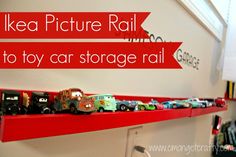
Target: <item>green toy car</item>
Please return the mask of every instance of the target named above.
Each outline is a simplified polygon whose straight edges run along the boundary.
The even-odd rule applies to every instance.
[[[100,94],[98,95],[94,95],[88,96],[93,98],[95,99],[94,104],[98,112],[110,111],[114,111],[113,112],[117,110],[115,97],[114,99],[113,95],[109,94]]]
[[[151,104],[144,103],[141,101],[137,101],[138,106],[138,110],[143,110],[141,111],[146,110],[156,110],[156,109],[155,105],[151,105]]]

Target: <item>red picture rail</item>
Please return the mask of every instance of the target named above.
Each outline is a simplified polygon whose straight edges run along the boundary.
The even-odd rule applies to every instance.
[[[218,112],[227,110],[227,106],[225,107],[220,107],[212,106],[214,107],[204,108],[200,108],[192,109],[191,112],[191,117],[194,117],[208,114]]]
[[[156,122],[187,117],[188,117],[192,109],[181,109],[177,110],[160,110],[152,111],[126,112],[104,113],[94,113],[90,115],[73,115],[69,114],[47,115],[29,115],[7,116],[2,116],[1,137],[1,141],[5,142],[9,141],[13,141],[29,139],[62,135],[102,130],[129,126],[146,124],[147,123]]]
[[[227,107],[222,108],[220,107],[212,107],[208,108],[202,108],[194,109],[190,108],[182,109],[170,109],[150,111],[123,112],[121,112],[92,113],[91,115],[76,115],[68,114],[30,115],[18,115],[14,116],[8,115],[2,116],[0,124],[0,140],[3,142],[16,141],[23,140],[46,137],[56,136],[69,134],[82,133],[94,131],[124,127],[130,126],[141,125],[148,123],[152,123],[157,122],[177,119],[194,117],[212,113],[227,110]],[[115,99],[124,100],[139,100],[144,102],[148,102],[152,99],[158,100],[160,102],[178,99],[185,99],[183,98],[160,97],[142,96],[113,95],[117,98]],[[48,92],[51,96],[51,100],[58,93],[56,92]],[[30,94],[34,91],[24,90],[16,90],[22,93],[26,92]]]

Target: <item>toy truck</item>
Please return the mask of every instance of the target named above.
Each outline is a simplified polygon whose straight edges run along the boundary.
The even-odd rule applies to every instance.
[[[7,114],[8,115],[15,115],[19,113],[20,111],[20,92],[19,92],[12,90],[3,90],[1,93],[1,114],[3,115]]]
[[[96,109],[94,105],[94,99],[86,97],[81,89],[77,88],[72,88],[68,89],[60,91],[55,99],[55,101],[53,107],[53,111],[56,112],[62,112],[79,113],[79,112],[86,113],[90,113],[96,111]]]
[[[32,92],[32,94],[30,104],[28,108],[29,108],[29,113],[43,114],[47,114],[51,113],[51,110],[49,104],[50,106],[49,101],[49,94],[46,92]]]

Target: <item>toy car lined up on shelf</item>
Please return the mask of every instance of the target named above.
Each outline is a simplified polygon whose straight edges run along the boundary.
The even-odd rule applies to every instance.
[[[156,109],[155,105],[146,103],[144,103],[141,101],[137,101],[138,109],[142,111],[145,110],[156,110]]]
[[[119,101],[121,100],[116,100],[117,108],[117,110],[124,111],[134,111],[136,108],[138,104],[137,105],[137,101],[131,101],[127,100]]]
[[[154,105],[156,110],[163,110],[164,109],[164,105],[158,102],[157,100],[151,99],[152,100],[147,103],[150,105]]]
[[[55,101],[52,109],[54,113],[57,112],[64,112],[79,113],[91,113],[95,111],[96,111],[94,100],[92,97],[89,97],[85,96],[82,90],[77,88],[71,88],[69,89],[63,90],[59,92],[55,99]]]
[[[225,107],[226,106],[226,102],[224,98],[219,98],[219,97],[214,100],[216,101],[214,101],[216,106],[219,107]]]
[[[213,106],[212,105],[212,103],[210,103],[206,100],[201,100],[198,98],[189,98],[188,101],[191,102],[196,102],[200,104],[201,106],[201,107],[205,108]]]
[[[113,95],[109,94],[99,94],[97,95],[92,95],[88,97],[95,99],[94,100],[94,104],[98,112],[110,111],[115,112],[117,110],[117,106],[115,98],[114,99]]]
[[[215,100],[217,99],[209,98],[204,98],[203,100],[207,101],[209,103],[209,107],[214,106],[216,106]]]
[[[30,105],[29,106],[29,113],[43,114],[47,114],[51,113],[51,111],[49,101],[49,94],[46,92],[32,92],[31,101]]]
[[[190,108],[191,106],[191,104],[190,103],[183,100],[173,100],[175,101],[170,101],[162,102],[163,105],[165,109],[170,109],[185,108]]]
[[[190,104],[192,108],[201,108],[202,106],[202,104],[196,101],[192,101],[194,100],[191,98],[190,99],[184,100],[182,100]]]
[[[174,100],[173,106],[174,110],[176,108],[190,108],[191,106],[191,104],[190,103],[183,100]]]
[[[162,104],[164,107],[164,109],[173,109],[173,105],[174,101],[164,101],[166,102],[162,102]]]
[[[20,92],[15,91],[11,90],[3,90],[1,93],[1,107],[0,111],[2,115],[9,114],[15,115],[19,113],[21,109],[19,103],[20,105]]]

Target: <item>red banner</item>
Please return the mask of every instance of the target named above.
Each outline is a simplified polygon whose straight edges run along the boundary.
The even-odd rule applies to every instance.
[[[174,53],[181,44],[180,42],[140,43],[125,43],[119,42],[115,43],[105,42],[92,43],[88,42],[80,43],[62,43],[58,42],[52,43],[42,42],[34,43],[0,43],[0,68],[8,69],[12,68],[17,69],[28,68],[42,68],[40,69],[49,68],[54,68],[52,69],[61,68],[96,68],[94,69],[103,68],[129,68],[133,69],[138,68],[152,68],[156,69],[160,68],[175,69],[182,68],[173,56]]]
[[[49,13],[43,12],[0,12],[0,38],[124,38],[118,34],[124,33],[133,34],[142,34],[136,38],[148,38],[147,34],[141,26],[142,24],[149,14],[150,13],[144,12],[110,12],[112,13],[104,12],[53,12]]]

